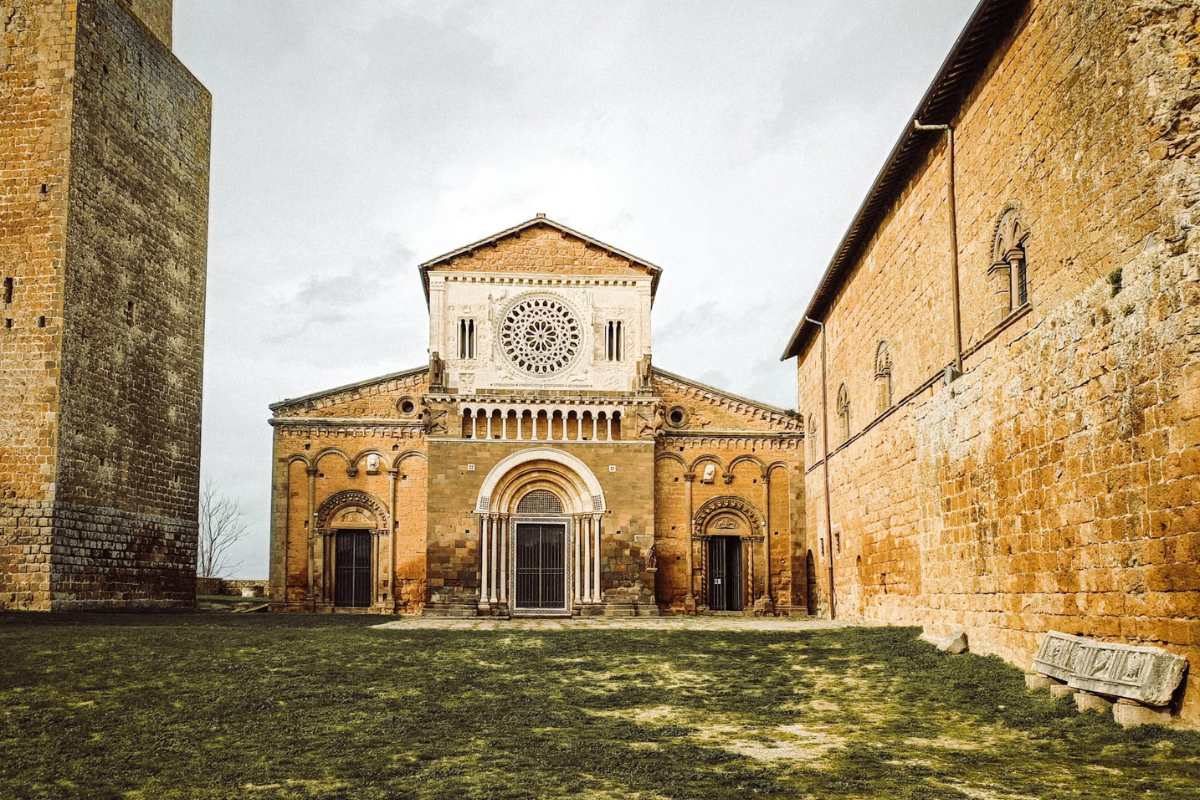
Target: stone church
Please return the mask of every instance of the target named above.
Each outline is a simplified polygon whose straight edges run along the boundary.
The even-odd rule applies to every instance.
[[[418,268],[429,311],[429,364],[273,404],[273,485],[270,583],[276,609],[458,615],[654,615],[662,611],[809,612],[812,563],[804,557],[802,420],[794,414],[652,367],[651,314],[661,275],[660,267],[540,215],[426,262]]]

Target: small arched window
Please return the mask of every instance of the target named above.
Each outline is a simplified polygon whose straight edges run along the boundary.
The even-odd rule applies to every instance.
[[[1002,319],[1028,302],[1028,272],[1026,249],[1029,231],[1022,222],[1015,205],[1009,205],[998,217],[993,238],[992,263],[988,273],[995,293],[998,316]]]
[[[807,424],[806,438],[808,443],[809,457],[809,465],[816,463],[819,451],[817,439],[817,431],[814,416],[809,414]]]
[[[881,414],[892,406],[892,362],[886,341],[880,341],[877,346],[875,361],[875,380],[877,388],[877,413]]]
[[[843,442],[849,439],[850,435],[850,402],[848,396],[848,391],[844,382],[839,387],[837,395],[837,412],[840,423]]]

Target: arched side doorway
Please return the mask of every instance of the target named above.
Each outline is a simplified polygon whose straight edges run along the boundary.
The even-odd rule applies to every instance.
[[[702,505],[693,518],[693,540],[700,542],[704,594],[702,606],[711,611],[742,611],[753,606],[755,599],[755,547],[765,547],[765,523],[761,515],[748,501],[736,496],[721,496],[711,499]]]
[[[380,544],[388,529],[386,509],[380,501],[368,493],[356,490],[337,492],[325,500],[318,510],[316,535],[310,544],[315,548],[316,576],[316,602],[325,607],[338,608],[370,608],[380,597]]]
[[[602,602],[602,527],[606,505],[602,489],[589,467],[577,457],[553,448],[532,448],[512,454],[494,466],[482,484],[476,503],[480,539],[479,582],[479,613],[510,613],[516,615],[567,615]]]

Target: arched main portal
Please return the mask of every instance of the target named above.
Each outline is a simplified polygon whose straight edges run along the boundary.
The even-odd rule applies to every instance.
[[[579,458],[554,448],[532,448],[512,454],[501,461],[486,476],[476,501],[475,512],[479,520],[480,550],[480,612],[507,611],[519,615],[564,615],[601,602],[602,519],[606,506],[603,490],[591,469]]]

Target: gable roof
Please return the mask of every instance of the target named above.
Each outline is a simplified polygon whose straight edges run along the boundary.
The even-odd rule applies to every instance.
[[[566,226],[539,213],[534,217],[509,228],[436,257],[418,265],[427,304],[429,299],[429,270],[480,248],[491,245],[503,239],[517,235],[524,231],[537,226],[543,226],[554,229],[590,245],[601,249],[648,271],[652,275],[651,296],[655,294],[662,269],[654,264]]]
[[[797,419],[801,418],[798,412],[751,399],[678,374],[667,371],[656,366],[652,366],[652,372],[653,376],[718,396],[728,401],[747,406],[774,415]]]
[[[928,124],[950,123],[982,75],[991,58],[1013,29],[1028,0],[980,0],[900,135],[854,216],[823,275],[804,314],[795,328],[781,357],[783,361],[798,355],[817,329],[807,318],[821,319],[865,246],[924,158],[943,137],[913,130],[913,119]]]
[[[392,381],[413,377],[428,371],[428,365],[421,366],[370,378],[352,383],[331,388],[292,398],[286,398],[269,405],[268,409],[273,412],[277,412],[286,408],[300,405],[333,396],[338,394]]]

